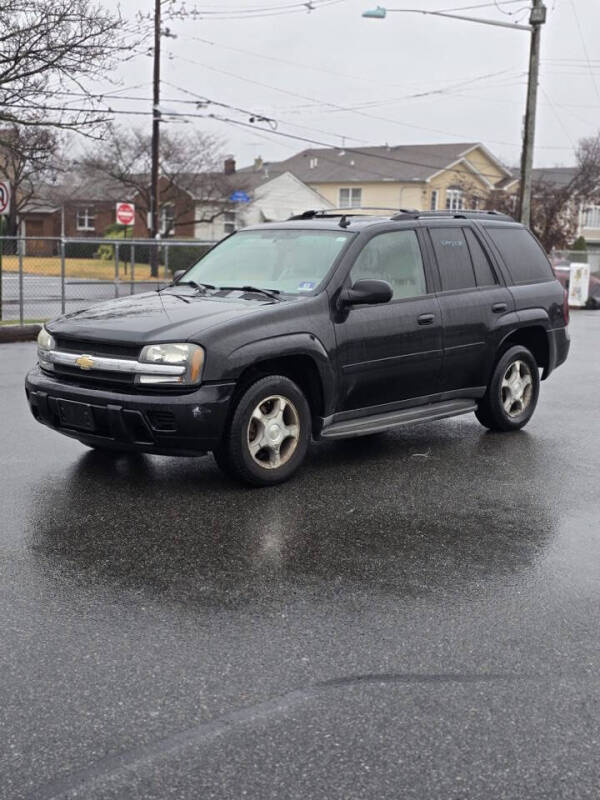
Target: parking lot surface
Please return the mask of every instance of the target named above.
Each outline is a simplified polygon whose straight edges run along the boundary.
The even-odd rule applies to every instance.
[[[273,489],[244,489],[223,477],[212,460],[100,455],[35,423],[26,405],[22,379],[36,352],[30,343],[0,347],[0,375],[2,460],[0,550],[0,798],[62,798],[171,800],[271,800],[429,800],[597,798],[600,784],[600,313],[573,314],[571,358],[542,385],[539,407],[529,427],[516,434],[488,434],[471,415],[407,428],[372,438],[314,445],[303,471],[289,483]]]

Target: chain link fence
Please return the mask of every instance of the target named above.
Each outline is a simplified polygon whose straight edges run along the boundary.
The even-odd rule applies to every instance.
[[[0,321],[25,323],[46,320],[65,312],[75,311],[100,301],[155,289],[168,283],[175,271],[187,268],[197,262],[216,242],[185,240],[132,240],[101,238],[74,239],[22,237],[0,237]]]
[[[190,240],[135,240],[100,238],[73,239],[0,236],[0,321],[25,323],[46,320],[65,312],[75,311],[96,302],[146,291],[163,286],[170,281],[175,271],[187,268],[198,261],[217,242]],[[558,274],[572,263],[589,263],[594,293],[600,293],[600,251],[555,250],[549,256]]]

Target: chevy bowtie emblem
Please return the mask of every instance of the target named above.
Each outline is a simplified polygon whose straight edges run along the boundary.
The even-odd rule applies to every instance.
[[[86,370],[90,369],[94,366],[95,362],[93,358],[88,355],[81,355],[76,359],[75,364],[81,368],[81,369]]]

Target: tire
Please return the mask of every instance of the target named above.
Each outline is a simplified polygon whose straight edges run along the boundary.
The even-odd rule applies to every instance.
[[[305,396],[296,384],[288,378],[280,375],[271,375],[257,381],[247,388],[236,403],[230,423],[221,445],[212,452],[218,465],[227,475],[253,486],[271,486],[285,481],[291,477],[301,465],[305,457],[311,437],[311,412]]]
[[[494,370],[486,391],[475,413],[478,420],[483,426],[495,431],[512,431],[522,429],[531,418],[535,410],[539,395],[540,382],[538,365],[531,352],[525,347],[518,345],[510,348],[501,356]]]

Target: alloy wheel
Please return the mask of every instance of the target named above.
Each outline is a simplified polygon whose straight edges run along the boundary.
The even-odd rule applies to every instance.
[[[267,469],[275,469],[281,467],[290,460],[298,445],[300,433],[300,421],[298,412],[294,404],[286,397],[279,395],[273,395],[264,399],[257,405],[252,413],[247,430],[247,443],[249,452],[253,460],[261,467]]]
[[[504,375],[501,386],[501,398],[504,409],[508,416],[512,418],[519,416],[527,409],[531,401],[533,390],[533,380],[530,368],[528,364],[520,360],[516,360],[510,364]]]

